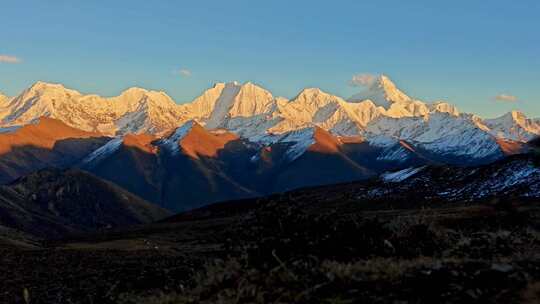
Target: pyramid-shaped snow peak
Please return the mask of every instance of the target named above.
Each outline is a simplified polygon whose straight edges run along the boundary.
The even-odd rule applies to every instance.
[[[368,88],[361,92],[349,98],[348,101],[353,102],[357,102],[366,100],[370,100],[378,106],[380,106],[388,110],[393,103],[399,103],[404,104],[412,102],[413,100],[399,89],[397,87],[387,76],[381,74]]]

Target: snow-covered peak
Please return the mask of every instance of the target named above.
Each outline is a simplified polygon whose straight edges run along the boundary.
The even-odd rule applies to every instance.
[[[443,101],[438,101],[429,105],[429,108],[431,112],[437,112],[448,113],[454,116],[458,116],[461,114],[460,113],[457,107],[453,105]]]
[[[97,95],[83,95],[74,90],[68,89],[62,85],[43,82],[37,82],[12,100],[0,112],[0,126],[5,127],[28,124],[43,116],[59,119],[70,126],[87,131],[96,131],[108,135],[147,132],[159,134],[176,127],[187,120],[181,108],[168,96],[162,92],[150,91],[139,88],[131,88],[123,92],[118,97],[104,98]]]
[[[137,87],[130,87],[122,92],[119,96],[120,97],[126,98],[133,97],[139,97],[144,95],[148,93],[149,91],[143,88]]]
[[[403,104],[412,102],[412,99],[400,90],[397,87],[387,76],[381,74],[374,83],[370,85],[367,89],[349,98],[348,101],[353,102],[357,102],[366,100],[370,100],[378,106],[380,106],[388,110],[393,103],[401,103]]]
[[[66,90],[66,89],[62,84],[56,83],[50,83],[42,81],[37,81],[28,89],[32,91],[52,90]]]
[[[329,96],[331,95],[323,91],[319,88],[313,87],[310,88],[305,88],[299,93],[295,99],[302,98],[309,98],[318,95],[323,94]]]
[[[345,101],[340,97],[333,95],[322,90],[318,88],[306,88],[301,91],[297,96],[290,101],[290,104],[294,104],[298,106],[315,106],[320,105],[324,106],[330,103],[344,103]]]
[[[498,137],[511,140],[525,142],[529,141],[538,136],[540,136],[540,122],[534,119],[530,119],[520,111],[512,111],[498,118],[485,120],[485,124],[490,130],[491,134]]]
[[[360,121],[369,119],[374,113],[373,104],[367,103],[360,105],[348,103],[341,98],[330,94],[316,88],[304,89],[304,90],[289,102],[278,104],[277,110],[273,115],[279,122],[268,130],[274,133],[282,133],[299,129],[315,125],[340,135],[351,135],[358,134],[363,123]],[[366,116],[361,113],[362,109],[367,109]]]
[[[56,101],[60,102],[64,101],[64,98],[78,97],[82,94],[75,90],[65,88],[62,84],[50,83],[38,81],[24,91],[12,101],[19,100],[19,101],[24,100],[31,98],[37,99],[39,97],[50,100],[53,99]]]
[[[407,95],[397,88],[394,82],[393,82],[385,75],[381,75],[378,80],[372,88],[381,91],[385,93],[388,100],[394,102],[407,102],[411,100]]]
[[[184,109],[189,112],[192,118],[200,122],[208,129],[228,127],[231,120],[235,118],[243,118],[256,116],[268,112],[275,107],[276,101],[270,92],[250,82],[243,84],[236,82],[231,82],[227,83],[218,83],[206,91],[191,103],[183,106]]]
[[[291,100],[276,98],[267,90],[250,82],[242,84],[238,82],[217,83],[190,103],[178,105],[165,93],[136,87],[127,89],[118,96],[106,98],[95,95],[83,95],[60,84],[37,82],[18,96],[10,99],[0,96],[0,129],[30,123],[43,116],[59,119],[70,126],[87,131],[96,131],[108,135],[135,133],[167,134],[190,121],[195,121],[208,129],[226,129],[254,141],[264,141],[268,138],[316,127],[320,128],[338,136],[362,136],[373,139],[379,136],[397,141],[402,140],[413,141],[424,149],[438,153],[446,149],[454,154],[473,153],[484,156],[491,152],[497,154],[496,138],[525,141],[540,135],[540,121],[529,119],[522,113],[515,111],[495,119],[485,120],[472,114],[462,113],[454,106],[445,102],[426,103],[408,97],[387,77],[382,75],[360,94],[348,101],[317,88],[306,88]]]
[[[369,101],[373,102],[376,106],[381,108],[380,112],[386,116],[394,118],[411,117],[426,116],[432,111],[428,105],[421,101],[412,99],[404,93],[385,75],[381,75],[368,87],[364,91],[352,96],[348,100],[349,103],[355,103]]]
[[[203,122],[208,128],[215,128],[222,127],[224,120],[227,118],[229,111],[234,104],[236,96],[240,93],[241,86],[235,82],[225,84],[223,88],[220,93],[219,97],[213,101],[213,106],[206,110],[208,110],[209,117],[201,117],[204,119]]]
[[[131,87],[122,92],[119,96],[108,98],[106,99],[112,102],[119,104],[118,106],[126,106],[127,104],[134,103],[136,104],[145,99],[151,100],[154,104],[159,105],[176,105],[172,98],[165,93],[161,91],[145,90],[147,89],[136,87]]]
[[[260,138],[259,143],[266,145],[271,145],[275,144],[286,145],[285,159],[290,162],[300,157],[307,151],[311,149],[319,151],[334,152],[338,151],[342,143],[340,139],[323,129],[317,126],[309,126],[307,127],[301,128],[278,134],[268,134],[267,136]]]
[[[379,138],[381,135],[413,143],[414,145],[437,155],[446,155],[450,157],[461,158],[468,158],[472,160],[476,160],[489,159],[493,157],[500,157],[502,154],[500,147],[494,137],[484,130],[479,127],[470,115],[461,115],[457,117],[448,113],[434,112],[428,116],[420,117],[393,118],[382,116],[370,123],[367,128],[368,141]]]
[[[266,113],[270,110],[275,103],[275,100],[272,94],[268,91],[248,81],[246,84],[242,85],[238,93],[235,97],[233,104],[229,111],[230,117],[246,117]]]
[[[506,113],[503,115],[499,117],[492,119],[486,119],[486,122],[491,123],[495,122],[498,123],[505,123],[523,125],[527,123],[527,118],[525,114],[523,112],[514,110],[513,111]]]
[[[25,90],[19,95],[11,100],[7,106],[0,112],[0,124],[5,127],[27,124],[32,122],[43,116],[57,118],[56,109],[69,107],[73,100],[78,98],[82,95],[74,90],[66,89],[62,84],[53,84],[39,81],[34,84]]]

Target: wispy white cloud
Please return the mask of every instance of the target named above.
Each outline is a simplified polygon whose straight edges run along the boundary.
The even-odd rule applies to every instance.
[[[370,74],[366,73],[362,73],[362,74],[354,74],[349,82],[350,87],[351,86],[357,87],[362,86],[369,86],[373,84],[376,80],[377,79],[377,75]]]
[[[21,62],[23,61],[19,58],[15,56],[0,54],[0,63],[5,63],[16,64]]]
[[[173,74],[178,75],[180,75],[182,77],[191,77],[192,75],[192,74],[191,70],[183,68],[174,71]]]
[[[518,100],[519,99],[515,96],[508,94],[500,94],[492,98],[496,101],[501,102],[508,102],[512,103],[513,102],[517,102]]]

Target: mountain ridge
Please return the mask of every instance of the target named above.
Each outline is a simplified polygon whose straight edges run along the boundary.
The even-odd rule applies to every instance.
[[[98,133],[88,132],[73,128],[68,126],[61,121],[45,117],[41,117],[37,121],[19,128],[14,128],[8,132],[0,133],[0,182],[8,182],[18,177],[46,167],[63,167],[68,166],[85,157],[86,155],[99,148],[107,142],[109,138]]]
[[[457,164],[471,158],[471,163],[488,162],[503,157],[510,146],[526,142],[540,134],[540,121],[528,118],[521,112],[511,112],[495,119],[483,119],[473,114],[462,113],[454,105],[441,101],[428,103],[409,97],[392,82],[389,77],[381,75],[364,92],[348,100],[325,92],[318,88],[305,88],[291,100],[275,97],[267,90],[250,82],[217,83],[192,102],[185,104],[176,104],[165,92],[151,91],[135,87],[126,90],[116,97],[105,98],[95,95],[84,95],[74,90],[66,89],[63,85],[38,82],[18,96],[10,99],[6,107],[0,108],[0,125],[6,133],[18,126],[32,123],[42,116],[59,119],[71,127],[112,136],[123,136],[130,133],[149,133],[161,138],[192,121],[209,130],[224,129],[257,144],[268,145],[287,137],[287,134],[316,126],[338,136],[361,136],[376,146],[378,142],[397,143],[404,141],[433,155],[442,155],[441,161],[451,160]]]
[[[68,89],[60,84],[53,84],[39,81],[14,98],[9,99],[8,106],[0,110],[0,125],[5,127],[28,123],[42,115],[60,119],[67,123],[80,129],[98,131],[108,135],[145,132],[159,134],[179,126],[190,119],[195,119],[208,128],[219,128],[238,129],[240,118],[255,118],[260,115],[267,114],[266,121],[275,119],[282,124],[291,124],[290,119],[302,118],[298,109],[292,113],[293,107],[287,105],[309,94],[308,101],[317,103],[316,99],[319,94],[327,95],[347,106],[349,111],[355,107],[354,103],[364,103],[364,108],[352,110],[366,119],[347,117],[352,122],[365,127],[375,116],[382,115],[397,118],[424,116],[434,112],[447,112],[459,117],[459,110],[454,106],[443,101],[428,103],[409,97],[403,92],[386,76],[382,75],[367,88],[364,93],[356,94],[356,98],[345,99],[326,93],[318,88],[306,88],[290,100],[274,97],[272,93],[257,85],[250,82],[242,84],[237,82],[217,83],[190,103],[178,104],[164,92],[147,90],[137,87],[129,88],[116,97],[103,97],[94,94],[84,95],[75,90]],[[92,114],[102,117],[102,121],[88,123],[81,119],[71,121],[67,113],[69,109],[74,112],[81,111],[88,116]],[[538,120],[531,119],[525,128],[526,132],[540,133],[537,126]],[[263,130],[283,131],[291,128],[278,128],[275,124]],[[309,123],[319,125],[324,122],[311,119]],[[83,105],[89,108],[86,113],[79,108]],[[348,111],[339,106],[339,111]],[[128,122],[140,120],[138,124]],[[319,107],[329,103],[319,103]],[[365,113],[371,111],[377,114]],[[297,128],[300,122],[295,122]]]

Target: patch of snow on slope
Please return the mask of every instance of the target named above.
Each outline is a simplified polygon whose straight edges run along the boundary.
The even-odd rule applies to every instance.
[[[407,179],[416,174],[425,168],[426,167],[420,167],[416,168],[409,168],[395,172],[386,173],[380,176],[386,182],[396,183],[401,182]]]
[[[96,150],[91,153],[82,160],[83,164],[90,164],[94,165],[100,162],[100,161],[113,153],[118,150],[123,142],[123,138],[121,137],[116,137],[118,138],[114,138]]]
[[[370,136],[367,138],[370,144],[376,147],[386,148],[391,147],[399,143],[398,139],[387,136],[381,135],[371,133],[366,135]]]
[[[161,145],[166,148],[174,154],[179,152],[179,146],[178,142],[188,134],[194,125],[196,123],[193,121],[189,121],[182,125],[181,127],[177,128],[175,132],[167,138],[161,141]]]
[[[313,128],[307,128],[302,130],[290,132],[285,134],[284,136],[279,139],[279,142],[284,143],[289,143],[290,145],[286,153],[286,156],[289,161],[293,161],[302,155],[309,147],[315,143],[314,135],[315,129]]]
[[[402,146],[400,145],[396,145],[394,146],[385,148],[381,154],[377,157],[377,160],[382,161],[393,161],[404,162],[409,159],[410,152]]]

